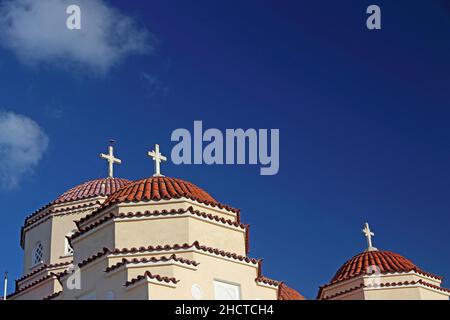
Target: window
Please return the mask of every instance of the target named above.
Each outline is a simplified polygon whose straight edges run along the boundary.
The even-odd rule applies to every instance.
[[[76,231],[77,230],[73,230],[67,234],[64,239],[65,243],[64,248],[64,254],[67,255],[72,255],[73,253],[73,249],[70,244],[68,238],[72,236]]]
[[[33,250],[32,257],[32,266],[38,265],[38,264],[42,263],[43,258],[44,250],[43,246],[41,242],[38,242]]]
[[[234,284],[218,281],[214,281],[214,285],[215,299],[218,300],[240,300],[241,298],[240,289],[240,285]]]

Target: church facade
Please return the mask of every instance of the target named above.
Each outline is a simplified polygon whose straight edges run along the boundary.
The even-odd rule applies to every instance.
[[[108,177],[89,181],[74,187],[26,218],[21,231],[21,246],[24,251],[23,276],[16,280],[15,289],[7,298],[13,300],[170,300],[176,299],[219,300],[304,300],[302,295],[282,282],[265,277],[262,271],[262,260],[249,257],[249,225],[242,223],[240,210],[219,202],[206,191],[190,182],[161,175],[160,163],[167,159],[160,154],[158,145],[149,155],[155,162],[155,172],[153,176],[135,181],[114,177],[114,165],[122,162],[115,157],[112,144],[108,153],[100,156],[110,164]],[[330,282],[320,287],[317,300],[449,300],[450,290],[442,287],[442,277],[426,272],[401,255],[375,248],[371,242],[374,235],[366,222],[363,232],[367,240],[367,249],[344,263],[338,270]]]
[[[55,200],[26,218],[21,231],[21,245],[24,251],[23,277],[17,279],[15,291],[7,298],[17,300],[50,300],[137,299],[141,300],[160,299],[304,299],[300,294],[283,283],[263,276],[261,260],[249,257],[249,226],[242,222],[239,210],[219,202],[203,189],[187,181],[161,176],[159,164],[166,159],[159,153],[159,145],[150,155],[155,161],[155,176],[135,181],[113,177],[113,165],[121,161],[114,157],[112,145],[108,154],[100,155],[109,162],[109,177],[86,182],[69,190]]]

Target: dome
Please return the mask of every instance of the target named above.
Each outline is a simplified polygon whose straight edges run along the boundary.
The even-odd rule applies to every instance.
[[[217,201],[208,193],[204,190],[190,182],[175,178],[159,176],[139,180],[127,185],[109,196],[102,205],[102,207],[117,203],[126,203],[144,201],[152,201],[176,199],[184,197],[205,204],[222,208],[235,212],[239,211],[238,210],[222,204]]]
[[[100,196],[108,196],[115,192],[124,186],[132,182],[126,179],[116,178],[109,178],[104,178],[88,181],[70,189],[58,197],[52,204],[59,204],[71,201],[81,200],[83,199]]]
[[[42,207],[27,217],[25,219],[25,225],[32,223],[35,219],[33,218],[45,209],[55,204],[62,204],[68,202],[86,199],[88,198],[100,196],[108,196],[131,182],[127,179],[115,178],[102,178],[99,179],[88,181],[81,184],[70,189],[61,195],[55,200]]]
[[[399,254],[388,251],[374,250],[372,251],[365,251],[355,256],[343,264],[332,279],[330,284],[346,280],[356,276],[367,274],[369,266],[375,266],[379,268],[381,274],[394,273],[403,273],[413,271],[435,278],[440,279],[441,277],[436,276],[421,270],[412,262]]]
[[[56,204],[61,204],[73,201],[81,200],[93,197],[102,196],[106,197],[128,184],[132,182],[128,180],[120,178],[113,178],[109,177],[107,178],[102,178],[89,181],[83,183],[70,189],[61,195],[55,200],[42,207],[27,217],[25,219],[24,227],[29,225],[46,216],[49,212],[43,215],[39,215],[42,211]],[[21,246],[23,247],[24,236],[22,227],[21,238]]]

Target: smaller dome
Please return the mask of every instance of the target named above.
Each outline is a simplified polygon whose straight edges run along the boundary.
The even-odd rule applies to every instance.
[[[412,262],[399,254],[388,251],[381,251],[375,250],[373,251],[365,251],[355,256],[343,264],[332,279],[331,284],[349,279],[356,276],[368,274],[370,266],[374,266],[379,268],[381,274],[392,273],[401,273],[413,271],[436,278],[441,278],[421,270]]]
[[[52,205],[65,203],[73,201],[81,200],[93,197],[102,196],[106,197],[132,182],[128,180],[120,178],[109,178],[101,178],[85,182],[72,188],[61,195],[55,200],[49,203],[36,211],[32,214],[25,218],[24,226],[27,226],[35,222],[48,214],[39,215],[42,211],[52,206]],[[22,228],[21,237],[21,246],[24,247],[24,234]]]
[[[116,203],[124,203],[144,201],[153,201],[174,199],[178,199],[184,197],[202,203],[236,212],[237,210],[228,206],[221,204],[217,201],[207,192],[190,182],[179,179],[161,176],[159,177],[152,177],[139,180],[127,185],[127,186],[112,194],[106,199],[102,206],[103,207]]]
[[[52,204],[58,204],[67,202],[72,201],[80,200],[92,197],[101,196],[108,196],[131,182],[127,179],[115,178],[109,178],[104,178],[88,181],[70,189],[58,197]]]

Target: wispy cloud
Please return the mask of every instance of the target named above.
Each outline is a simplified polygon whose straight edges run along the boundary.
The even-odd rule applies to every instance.
[[[21,180],[25,175],[32,173],[37,164],[38,164],[47,148],[49,140],[48,137],[35,121],[25,116],[9,112],[0,112],[0,188],[10,189],[18,187]]]
[[[169,92],[169,87],[161,80],[157,77],[151,74],[144,72],[142,72],[140,78],[143,83],[146,95],[151,98],[157,96],[167,96]]]
[[[134,19],[109,6],[102,0],[6,0],[0,4],[0,44],[14,52],[22,62],[28,65],[34,65],[43,63],[71,69],[86,68],[95,72],[104,74],[130,54],[139,54],[146,53],[152,50],[154,43],[152,35],[144,28],[138,26]],[[70,30],[66,28],[66,21],[68,16],[66,12],[67,6],[77,4],[81,9],[82,30]]]

